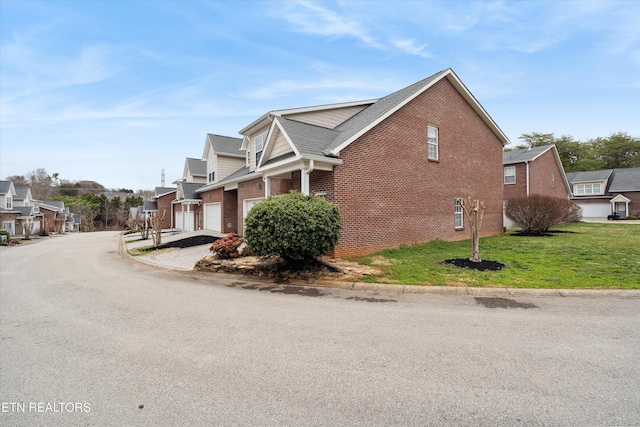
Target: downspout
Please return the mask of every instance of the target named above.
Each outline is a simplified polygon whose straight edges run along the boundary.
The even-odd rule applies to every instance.
[[[526,168],[526,192],[527,198],[530,194],[530,181],[529,162],[527,161],[525,162]]]

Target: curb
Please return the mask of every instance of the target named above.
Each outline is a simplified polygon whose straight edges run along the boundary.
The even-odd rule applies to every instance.
[[[640,290],[610,289],[538,289],[497,287],[493,288],[485,287],[420,286],[414,285],[355,282],[351,282],[332,280],[317,280],[312,283],[298,279],[291,279],[285,284],[298,286],[318,288],[328,288],[369,291],[378,291],[419,294],[481,296],[542,298],[549,297],[578,297],[582,298],[603,297],[609,297],[629,299],[640,299]],[[272,278],[243,274],[204,272],[188,269],[164,266],[138,259],[129,254],[124,241],[124,237],[121,233],[118,253],[122,258],[139,265],[165,271],[210,278],[214,275],[229,280],[252,282],[258,284],[267,282],[275,286],[280,286],[284,283],[274,283]]]

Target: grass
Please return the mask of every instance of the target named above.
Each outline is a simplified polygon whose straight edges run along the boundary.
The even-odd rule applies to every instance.
[[[359,263],[378,267],[384,274],[367,277],[367,282],[398,283],[415,285],[495,287],[534,288],[583,288],[640,289],[640,226],[634,224],[612,223],[577,223],[560,226],[556,230],[569,232],[556,234],[551,237],[526,237],[509,235],[481,238],[480,243],[480,255],[483,259],[501,262],[506,265],[502,270],[482,272],[443,264],[444,259],[469,257],[469,240],[455,242],[435,241],[424,244],[383,251],[373,255],[353,259]]]

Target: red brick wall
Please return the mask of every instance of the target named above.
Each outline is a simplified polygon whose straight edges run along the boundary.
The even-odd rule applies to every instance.
[[[55,212],[45,208],[41,207],[40,209],[40,213],[42,213],[44,218],[41,222],[41,234],[44,230],[44,219],[46,219],[47,229],[49,233],[53,233],[55,229]]]
[[[529,164],[529,194],[539,194],[561,198],[568,198],[569,194],[562,178],[563,172],[558,165],[552,150],[548,150]],[[504,194],[505,200],[517,197],[525,197],[527,193],[526,163],[511,164],[505,165],[503,167],[516,166],[516,184],[504,184]]]
[[[502,233],[502,214],[503,186],[502,157],[503,145],[447,80],[442,80],[429,89],[343,150],[339,157],[345,162],[334,169],[334,199],[343,214],[343,233],[335,252],[336,256],[368,254],[382,249],[432,240],[437,238],[451,240],[469,238],[469,230],[455,230],[454,225],[454,198],[470,196],[482,200],[487,207],[481,232],[484,236]],[[429,161],[427,157],[427,124],[439,127],[439,162]]]
[[[222,228],[225,233],[238,233],[238,190],[231,190],[229,191],[224,191],[223,198],[222,214],[223,220],[223,228]]]
[[[175,199],[176,193],[174,192],[157,198],[158,213],[162,216],[164,211],[164,218],[162,224],[162,229],[167,229],[172,227],[172,204],[171,202]],[[175,217],[173,220],[173,225],[175,228]]]
[[[243,213],[244,205],[243,201],[246,199],[260,198],[265,196],[264,183],[261,177],[251,180],[238,183],[237,196],[238,203],[237,210],[237,224],[239,234],[243,234]]]
[[[330,201],[334,201],[333,172],[314,170],[310,175],[310,191],[314,193],[326,193],[326,199]]]
[[[553,150],[549,150],[530,163],[530,194],[541,194],[565,199],[569,197],[569,193],[562,178],[562,171],[556,161]]]
[[[504,194],[505,200],[518,197],[526,197],[527,193],[526,188],[526,163],[519,163],[517,164],[509,164],[503,166],[503,173],[504,173],[504,168],[507,167],[514,166],[516,169],[516,182],[513,184],[504,184]],[[504,181],[504,175],[503,176],[503,183]]]

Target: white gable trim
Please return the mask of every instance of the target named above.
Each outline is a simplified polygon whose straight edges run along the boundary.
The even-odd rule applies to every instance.
[[[268,152],[269,155],[275,143],[275,134],[274,129],[277,128],[282,134],[290,147],[294,153],[296,158],[300,158],[301,154],[292,141],[282,126],[277,117],[273,121],[270,128],[268,133],[267,140],[263,149],[259,162],[256,166],[256,169],[260,169],[260,167],[266,158]]]
[[[623,202],[628,204],[628,203],[632,201],[620,193],[618,195],[611,199],[610,202],[610,203]]]
[[[508,144],[510,141],[480,104],[464,85],[450,67],[436,79],[409,96],[382,116],[370,123],[350,138],[332,150],[327,150],[324,154],[332,156],[339,156],[340,152],[353,142],[383,121],[444,78],[447,78],[458,92],[469,104],[472,108],[481,118],[504,145]]]

